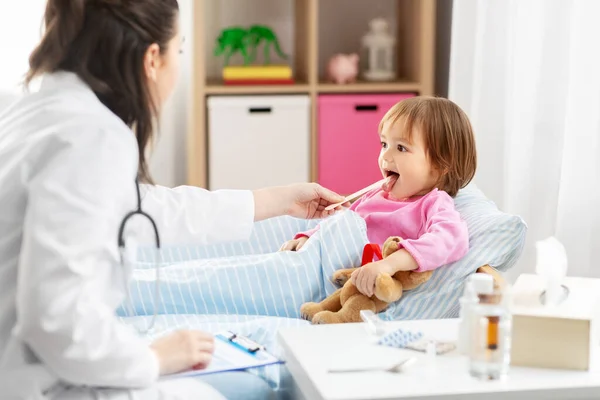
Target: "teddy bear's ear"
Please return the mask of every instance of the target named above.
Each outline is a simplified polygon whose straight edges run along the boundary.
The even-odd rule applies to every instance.
[[[394,236],[387,238],[383,245],[382,253],[383,257],[386,257],[395,252],[398,250],[398,245],[402,238],[395,236]]]

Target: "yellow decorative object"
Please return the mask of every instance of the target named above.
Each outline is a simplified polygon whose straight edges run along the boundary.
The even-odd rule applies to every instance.
[[[236,80],[241,79],[245,80],[250,79],[292,79],[292,69],[286,65],[251,65],[246,66],[227,66],[223,68],[222,73],[223,80]]]

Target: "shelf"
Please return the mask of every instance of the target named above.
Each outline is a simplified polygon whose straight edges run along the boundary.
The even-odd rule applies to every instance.
[[[321,81],[318,86],[317,91],[320,93],[359,93],[372,92],[376,93],[389,92],[419,92],[421,88],[419,83],[405,80],[398,80],[400,81],[384,82],[359,81],[355,83],[347,84],[337,84],[325,81]]]
[[[397,32],[397,23],[400,5],[403,0],[323,0],[318,2],[318,21],[319,37],[316,46],[318,50],[318,73],[320,78],[326,75],[328,61],[334,54],[343,53],[355,53],[359,55],[359,70],[364,71],[367,67],[367,51],[362,45],[362,38],[369,30],[369,23],[373,18],[384,17],[390,24],[391,33]],[[397,54],[394,64],[403,59],[404,54]],[[396,64],[393,69],[397,69]],[[416,15],[412,12],[411,16]]]
[[[231,85],[225,85],[217,81],[209,81],[206,87],[205,91],[207,95],[224,94],[256,94],[279,93],[309,93],[309,85],[303,82],[287,85],[241,85],[237,86]]]
[[[193,64],[191,69],[193,92],[187,142],[188,184],[206,188],[208,177],[208,116],[207,96],[282,95],[302,94],[310,96],[310,154],[311,180],[318,180],[318,162],[319,142],[317,97],[322,94],[343,95],[408,93],[434,95],[436,20],[436,2],[441,0],[256,0],[249,1],[231,0],[193,0],[194,17]],[[276,33],[282,50],[290,57],[284,61],[279,60],[275,53],[271,54],[271,62],[284,62],[292,67],[296,83],[291,85],[224,85],[222,81],[223,57],[213,55],[216,39],[223,28],[231,26],[250,26],[255,24],[268,26]],[[394,61],[394,68],[398,79],[391,82],[373,82],[360,79],[368,61],[366,51],[360,41],[369,28],[369,22],[376,17],[386,17],[397,38]],[[359,82],[339,85],[325,80],[328,60],[336,53],[359,53]],[[235,53],[228,64],[237,66],[244,61]],[[256,62],[263,62],[262,47]]]
[[[312,1],[300,0],[260,0],[256,1],[224,0],[193,0],[194,3],[199,2],[204,3],[206,17],[203,31],[205,36],[206,46],[204,57],[205,70],[203,75],[208,81],[209,90],[213,89],[218,93],[245,93],[245,89],[239,90],[223,86],[220,81],[222,68],[225,60],[223,55],[215,56],[213,50],[217,43],[217,39],[223,29],[231,27],[240,27],[247,28],[254,25],[263,25],[271,28],[277,38],[279,46],[288,58],[280,58],[274,48],[270,46],[271,63],[278,64],[286,64],[291,67],[297,80],[307,82],[309,70],[314,62],[308,55],[309,49],[308,37],[311,25],[310,18]],[[236,52],[230,58],[228,65],[244,65],[244,60],[240,53]],[[265,44],[261,44],[256,52],[256,59],[252,64],[262,64],[264,60],[264,49]],[[261,93],[281,92],[270,88],[251,91]]]
[[[355,83],[347,84],[337,84],[326,81],[321,81],[316,88],[316,92],[321,93],[380,93],[403,92],[420,92],[420,83],[406,80],[400,80],[389,82],[379,82],[359,81]],[[242,85],[238,86],[228,85],[224,85],[216,80],[208,82],[205,91],[207,95],[224,94],[266,94],[279,93],[283,94],[294,93],[309,93],[311,86],[305,82],[301,82],[291,85]]]

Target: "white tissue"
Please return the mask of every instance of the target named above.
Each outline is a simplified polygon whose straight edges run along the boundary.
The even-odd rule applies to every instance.
[[[562,293],[562,289],[561,285],[567,273],[567,257],[565,249],[561,242],[554,237],[550,237],[546,239],[536,242],[536,273],[545,279],[546,285],[545,304],[549,306],[556,305],[561,297]]]

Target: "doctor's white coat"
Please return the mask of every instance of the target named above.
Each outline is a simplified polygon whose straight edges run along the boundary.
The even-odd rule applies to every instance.
[[[120,220],[136,206],[135,181],[138,162],[137,142],[131,130],[102,104],[88,87],[73,74],[63,72],[45,76],[39,92],[26,95],[0,116],[0,398],[12,391],[23,398],[44,398],[42,394],[60,382],[72,385],[153,389],[159,373],[157,359],[145,342],[117,320],[114,309],[124,300],[122,267],[119,263],[117,236]],[[169,188],[144,186],[142,208],[156,220],[163,243],[202,243],[245,238],[250,234],[254,217],[254,201],[250,191],[224,191],[210,192],[193,187]],[[196,393],[190,393],[190,398],[204,398],[212,389],[194,381]],[[168,388],[163,391],[143,398],[169,398]],[[134,226],[127,234],[134,237],[141,235]]]

